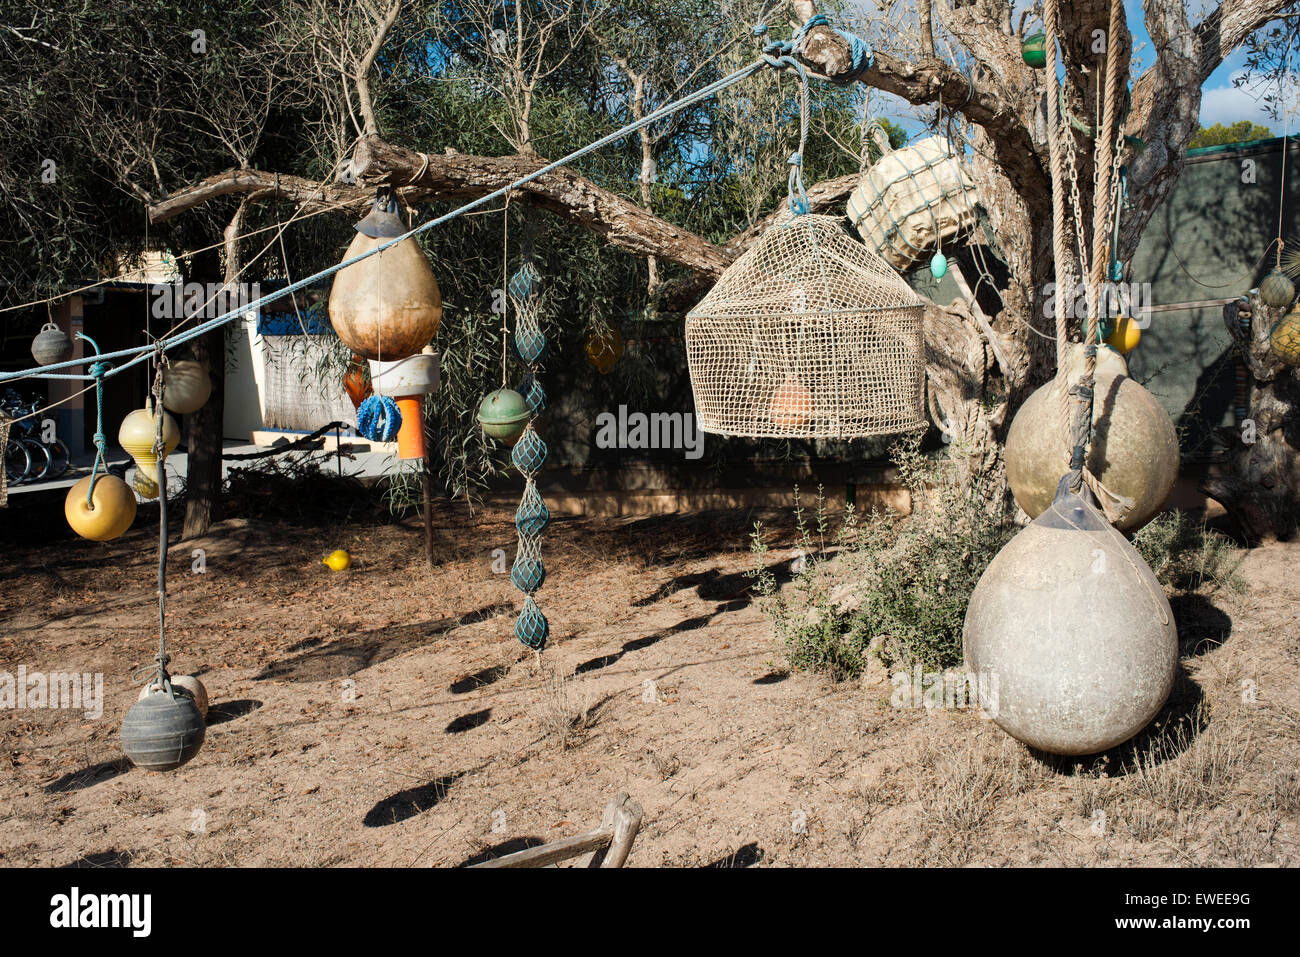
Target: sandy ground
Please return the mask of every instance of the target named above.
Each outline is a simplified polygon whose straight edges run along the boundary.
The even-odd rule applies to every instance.
[[[712,514],[620,522],[556,521],[546,534],[547,581],[538,598],[552,625],[552,644],[539,662],[512,635],[519,594],[493,566],[495,548],[513,555],[511,513],[447,505],[438,509],[437,568],[425,564],[418,525],[314,527],[235,518],[171,552],[168,632],[174,671],[200,674],[213,701],[205,747],[191,763],[172,773],[146,773],[126,764],[117,745],[120,719],[137,695],[130,674],[152,658],[156,624],[154,532],[144,520],[117,543],[9,541],[0,554],[0,670],[103,672],[105,713],[97,720],[63,709],[0,710],[0,863],[7,865],[343,865],[454,866],[587,830],[615,792],[628,791],[646,813],[629,865],[1297,865],[1300,856],[1300,544],[1269,545],[1243,555],[1240,587],[1173,597],[1184,645],[1182,677],[1170,704],[1152,729],[1106,756],[1077,763],[1035,755],[973,712],[893,708],[884,669],[840,686],[787,670],[768,621],[749,595],[748,514]],[[331,573],[319,559],[340,546],[355,555],[351,571]],[[767,513],[778,545],[795,541],[784,517]],[[787,566],[795,552],[776,548],[766,561]],[[206,572],[192,572],[194,548],[205,549]]]

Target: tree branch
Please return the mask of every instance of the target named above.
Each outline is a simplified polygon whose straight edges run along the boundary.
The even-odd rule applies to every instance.
[[[379,26],[370,46],[357,65],[353,77],[358,95],[360,111],[363,117],[365,126],[364,133],[368,135],[378,135],[378,128],[369,85],[369,73],[379,52],[401,9],[402,0],[395,0]]]

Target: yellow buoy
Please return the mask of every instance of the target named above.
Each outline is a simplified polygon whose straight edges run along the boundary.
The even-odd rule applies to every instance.
[[[592,332],[586,339],[585,350],[591,364],[603,375],[608,374],[625,352],[625,340],[617,329],[611,328],[603,333]]]
[[[1270,346],[1279,359],[1291,366],[1300,366],[1300,304],[1290,310],[1270,333]]]
[[[137,506],[135,495],[124,481],[112,475],[100,475],[96,480],[90,506],[87,502],[87,493],[92,479],[88,475],[71,487],[65,500],[65,516],[72,529],[83,538],[95,541],[107,541],[118,537],[129,528],[136,514]]]
[[[349,553],[345,550],[339,550],[334,551],[321,562],[332,570],[337,571],[345,570],[351,566],[351,558]]]
[[[145,498],[156,498],[160,492],[156,480],[158,465],[154,450],[158,421],[153,409],[152,400],[147,400],[145,408],[136,410],[128,414],[123,421],[118,434],[119,445],[135,460],[136,471],[132,486]],[[178,446],[180,437],[179,429],[174,419],[165,412],[159,411],[163,418],[164,458]]]
[[[1116,318],[1114,332],[1104,341],[1122,355],[1126,355],[1139,345],[1141,337],[1141,331],[1134,318],[1122,316]]]

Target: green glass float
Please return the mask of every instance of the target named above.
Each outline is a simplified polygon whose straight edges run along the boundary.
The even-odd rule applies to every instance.
[[[933,256],[930,263],[930,271],[935,280],[940,279],[948,272],[948,261],[946,256],[941,252],[936,252]]]
[[[512,447],[523,434],[533,413],[527,399],[514,390],[503,388],[490,393],[481,403],[477,418],[485,434]]]
[[[1022,43],[1022,60],[1033,69],[1045,69],[1047,60],[1046,49],[1046,39],[1044,33],[1039,32],[1025,37]]]
[[[1300,304],[1296,304],[1274,328],[1270,334],[1270,345],[1272,350],[1279,359],[1291,366],[1300,366]]]
[[[1274,269],[1264,280],[1259,287],[1260,299],[1270,307],[1281,308],[1290,305],[1296,295],[1295,285],[1286,275]]]

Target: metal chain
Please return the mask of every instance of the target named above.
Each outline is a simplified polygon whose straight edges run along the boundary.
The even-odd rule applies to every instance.
[[[1085,283],[1090,275],[1088,264],[1087,246],[1084,234],[1084,221],[1081,209],[1081,200],[1078,186],[1077,169],[1077,161],[1073,133],[1065,130],[1063,136],[1065,142],[1066,162],[1070,188],[1069,192],[1075,229],[1075,239],[1078,245],[1079,275]],[[1088,281],[1086,285],[1088,317],[1095,316],[1095,291]]]

